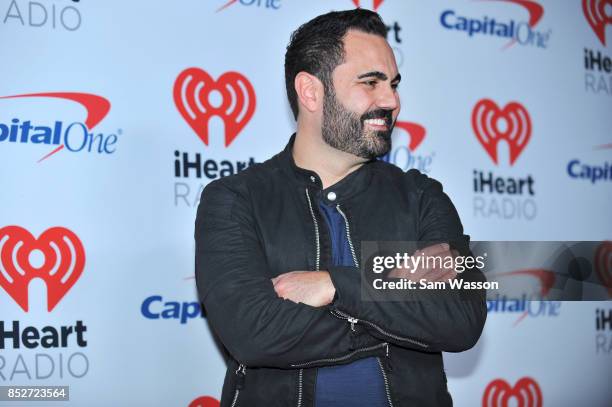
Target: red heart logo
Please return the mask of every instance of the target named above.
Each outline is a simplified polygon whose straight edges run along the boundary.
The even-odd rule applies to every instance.
[[[43,232],[37,240],[26,230],[18,226],[7,226],[0,229],[0,285],[15,301],[24,311],[28,312],[28,288],[30,281],[34,278],[40,278],[45,281],[47,288],[48,311],[52,311],[79,278],[84,268],[85,262],[85,252],[82,244],[78,237],[71,231],[62,227],[54,227]],[[39,265],[33,264],[37,260],[32,258],[32,254],[38,254],[41,261]]]
[[[532,125],[528,111],[520,104],[516,102],[511,102],[502,110],[498,107],[496,103],[489,99],[483,99],[476,104],[472,112],[472,126],[476,136],[484,148],[495,164],[498,164],[497,149],[498,142],[503,139],[508,143],[510,150],[510,163],[512,166],[526,146],[531,136]]]
[[[519,407],[542,407],[543,403],[542,393],[538,384],[535,380],[529,377],[522,377],[512,388],[504,379],[494,379],[486,388],[483,396],[482,403],[483,407],[507,407],[511,398],[517,399]]]
[[[182,116],[205,144],[209,144],[209,134],[208,127],[210,118],[217,115],[223,119],[225,127],[225,147],[229,146],[250,120],[254,114],[256,102],[254,89],[248,79],[238,72],[226,72],[216,81],[206,72],[198,68],[188,68],[179,74],[175,82],[173,93],[175,103]],[[213,91],[218,91],[221,97],[221,103],[215,107],[210,101],[210,96]]]
[[[221,403],[217,400],[211,397],[207,396],[201,396],[191,402],[188,407],[219,407]]]
[[[380,6],[383,2],[385,0],[373,0],[373,10],[376,11]],[[361,4],[360,0],[353,0],[355,7],[361,7]]]
[[[612,24],[612,15],[607,15],[605,10],[606,6],[612,7],[612,0],[582,0],[582,6],[585,17],[591,27],[603,45],[606,46],[606,25]]]
[[[425,136],[426,131],[424,127],[420,125],[415,123],[407,122],[396,121],[395,127],[405,130],[409,134],[410,138],[409,144],[408,146],[410,151],[415,151],[417,147],[421,144]]]
[[[596,249],[594,259],[596,271],[600,279],[607,289],[610,297],[612,297],[612,241],[605,241],[600,244]]]

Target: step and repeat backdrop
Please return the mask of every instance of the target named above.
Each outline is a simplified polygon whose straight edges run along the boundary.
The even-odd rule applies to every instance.
[[[384,159],[405,170],[415,168],[441,181],[460,213],[466,232],[475,240],[611,240],[612,231],[612,0],[432,0],[186,0],[182,1],[0,0],[0,371],[0,385],[69,386],[70,401],[53,404],[71,406],[217,406],[225,370],[224,354],[215,340],[197,298],[194,276],[194,220],[201,191],[208,182],[240,171],[281,151],[295,127],[284,91],[284,53],[291,31],[318,14],[361,6],[382,14],[403,80],[399,89],[403,106],[394,135],[393,149]],[[489,302],[487,326],[477,346],[466,353],[444,355],[450,391],[457,406],[612,406],[612,302],[547,302],[501,299]],[[599,263],[599,277],[612,295],[612,248],[603,242],[591,260]]]

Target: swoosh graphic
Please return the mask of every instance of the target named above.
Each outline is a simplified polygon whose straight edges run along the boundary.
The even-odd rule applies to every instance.
[[[599,145],[594,147],[595,150],[608,149],[612,149],[612,143],[608,144]]]
[[[554,272],[550,270],[542,269],[523,269],[525,270],[520,270],[505,272],[491,274],[493,275],[502,276],[525,275],[530,276],[537,278],[540,281],[541,287],[540,293],[542,297],[546,297],[548,293],[554,284],[556,278]]]
[[[50,92],[46,93],[37,93],[6,96],[0,97],[0,99],[22,98],[29,97],[50,97],[70,100],[83,106],[87,112],[87,116],[84,122],[88,129],[90,130],[103,120],[110,110],[110,103],[106,98],[96,95],[87,93],[67,92]]]
[[[227,8],[233,4],[237,2],[237,0],[229,0],[227,3],[217,9],[216,12],[219,12]]]
[[[529,18],[528,25],[532,28],[539,23],[544,14],[544,10],[542,6],[534,1],[530,0],[487,0],[490,1],[499,1],[511,3],[519,5],[523,7],[527,10],[529,14]]]

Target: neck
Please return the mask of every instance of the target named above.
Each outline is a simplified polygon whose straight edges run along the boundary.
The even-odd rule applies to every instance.
[[[366,160],[351,154],[335,149],[324,142],[320,133],[317,134],[309,132],[303,129],[298,129],[292,151],[293,157],[295,162],[298,167],[312,171],[318,174],[323,184],[324,189],[335,184],[360,167],[366,162]]]

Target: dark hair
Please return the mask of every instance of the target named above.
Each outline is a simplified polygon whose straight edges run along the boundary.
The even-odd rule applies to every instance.
[[[372,11],[358,8],[345,11],[331,12],[317,17],[300,26],[297,30],[292,33],[285,55],[285,77],[287,94],[291,108],[296,119],[298,115],[298,105],[294,82],[296,76],[299,72],[304,71],[317,77],[322,81],[326,92],[332,88],[331,74],[336,67],[344,61],[344,50],[343,39],[348,30],[352,29],[381,36],[386,38],[387,30],[380,16]]]

